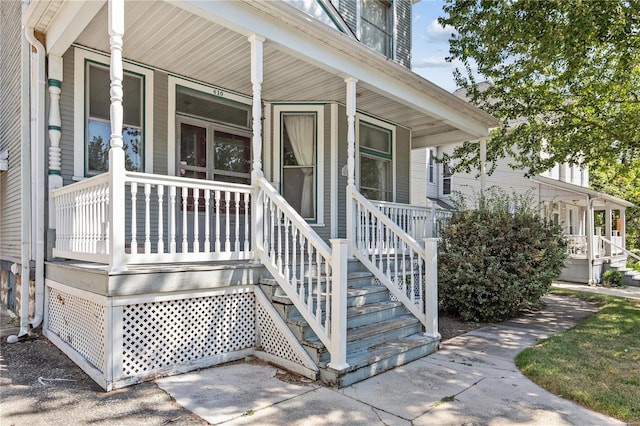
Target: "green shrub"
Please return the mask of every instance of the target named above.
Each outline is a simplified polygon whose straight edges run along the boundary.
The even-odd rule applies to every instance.
[[[541,219],[529,196],[511,196],[497,189],[491,188],[484,197],[480,197],[474,209],[467,209],[462,199],[457,202],[458,210],[441,233],[438,274],[440,305],[443,310],[468,321],[498,321],[513,317],[520,309],[533,307],[548,290],[553,279],[559,275],[566,258],[566,246],[560,227]]]
[[[608,270],[603,273],[602,281],[604,286],[609,287],[618,287],[622,286],[624,277],[622,273],[616,270]]]

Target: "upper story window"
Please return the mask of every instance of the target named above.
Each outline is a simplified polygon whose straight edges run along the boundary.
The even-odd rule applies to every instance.
[[[435,183],[435,175],[436,177],[435,168],[435,154],[433,150],[428,150],[429,157],[428,162],[428,181],[431,185]]]
[[[448,164],[444,163],[443,166],[443,192],[442,190],[443,195],[450,195],[451,193],[451,181],[452,173]]]
[[[363,43],[388,57],[392,57],[392,46],[393,24],[391,3],[387,0],[361,0],[360,9],[360,39]]]

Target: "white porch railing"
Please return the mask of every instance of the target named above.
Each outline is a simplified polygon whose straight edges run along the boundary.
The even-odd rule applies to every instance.
[[[122,248],[127,264],[187,262],[244,259],[250,259],[252,255],[250,228],[251,186],[142,173],[126,172],[123,184],[125,188],[125,208],[121,216],[124,222],[125,244]],[[109,263],[109,199],[108,172],[98,176],[55,190],[53,195],[56,211],[56,241],[53,255],[58,257],[103,263]]]
[[[580,256],[587,256],[587,236],[583,235],[566,235],[565,239],[567,243],[567,250],[569,255]]]
[[[430,207],[416,206],[406,204],[381,201],[371,201],[371,204],[378,208],[394,222],[406,233],[413,237],[416,241],[420,241],[424,238],[432,238],[439,237],[440,231],[452,214],[450,211],[440,208],[435,205]]]
[[[256,251],[260,259],[331,354],[330,366],[339,370],[348,367],[346,360],[346,330],[347,266],[348,246],[346,240],[332,240],[332,249],[325,243],[306,222],[271,185],[264,177],[258,177],[256,181],[257,187],[256,204]]]
[[[622,245],[623,241],[622,240],[623,236],[614,236],[610,240],[604,237],[601,237],[602,241],[610,246],[612,255],[621,255],[625,254],[630,257],[632,257],[639,261],[640,261],[640,257],[634,253],[630,251],[625,249]]]
[[[417,318],[424,324],[427,335],[438,336],[437,320],[438,316],[437,285],[437,238],[425,239],[425,249],[417,241],[405,232],[384,213],[352,187],[347,189],[348,204],[346,213],[353,223],[347,226],[348,239],[352,241],[354,254],[392,294],[400,302]]]

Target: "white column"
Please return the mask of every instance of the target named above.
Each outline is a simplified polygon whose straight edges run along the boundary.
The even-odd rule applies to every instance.
[[[122,130],[123,116],[123,90],[122,86],[123,78],[122,52],[124,28],[124,0],[108,0],[108,27],[110,38],[111,61],[110,70],[111,83],[110,88],[110,96],[111,104],[110,109],[111,131],[109,159],[109,239],[110,271],[119,271],[126,270],[124,223],[122,219],[122,214],[125,210],[125,154],[123,150]]]
[[[63,76],[63,62],[62,57],[55,55],[49,55],[48,62],[48,72],[49,76],[48,83],[50,99],[49,110],[48,132],[49,138],[48,180],[49,202],[49,228],[54,230],[56,226],[55,211],[55,206],[51,197],[51,192],[56,189],[62,187],[63,181],[61,174],[61,153],[60,144],[62,127],[61,126],[60,101],[61,87]]]
[[[263,79],[263,44],[265,39],[254,34],[247,38],[251,44],[251,79],[253,95],[252,107],[253,125],[252,123],[253,133],[252,145],[253,155],[253,162],[252,175],[263,176],[262,167],[262,112],[261,91]]]
[[[624,207],[620,207],[620,215],[621,229],[619,229],[619,234],[622,238],[621,239],[621,244],[622,248],[626,250],[626,210]]]
[[[346,110],[348,127],[347,138],[347,159],[348,177],[347,182],[348,186],[355,186],[355,125],[356,103],[356,86],[357,80],[350,77],[345,79],[346,85]]]
[[[587,218],[586,228],[587,244],[587,254],[588,282],[589,286],[594,284],[593,268],[593,264],[594,254],[593,249],[594,231],[595,233],[594,224],[594,215],[592,202],[587,194],[586,198],[587,212],[586,210]]]
[[[480,154],[479,152],[480,162],[480,184],[481,190],[480,194],[483,196],[486,188],[486,160],[487,146],[487,142],[486,138],[482,138],[479,142],[479,146]]]
[[[439,238],[424,238],[426,263],[425,264],[425,314],[426,318],[425,335],[433,338],[440,339],[441,337],[438,330],[438,293],[437,288],[438,284],[437,257],[437,245]]]
[[[611,207],[608,202],[605,207],[605,238],[612,242],[612,211]],[[605,256],[611,256],[612,252],[612,247],[609,243],[605,243]]]

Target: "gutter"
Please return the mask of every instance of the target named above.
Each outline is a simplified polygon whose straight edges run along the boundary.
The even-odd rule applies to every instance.
[[[20,329],[17,335],[10,335],[7,339],[7,343],[15,343],[29,337],[29,326],[28,322],[29,310],[29,291],[31,240],[31,161],[30,156],[31,150],[29,109],[30,105],[29,93],[30,83],[30,45],[27,40],[25,31],[22,38],[21,49],[21,136],[22,143],[21,152],[21,210],[22,214],[21,221],[21,265],[14,264],[11,269],[14,275],[21,275]]]
[[[45,136],[45,94],[46,86],[45,63],[46,51],[42,43],[35,38],[33,28],[25,28],[25,34],[28,41],[36,50],[36,82],[35,93],[32,93],[33,101],[31,106],[32,116],[32,144],[36,149],[32,156],[34,161],[33,180],[33,186],[36,190],[34,195],[35,246],[35,315],[31,323],[32,328],[38,327],[41,323],[43,318],[44,298],[44,271],[45,249],[45,204],[44,200],[45,188],[45,149],[46,145]]]

